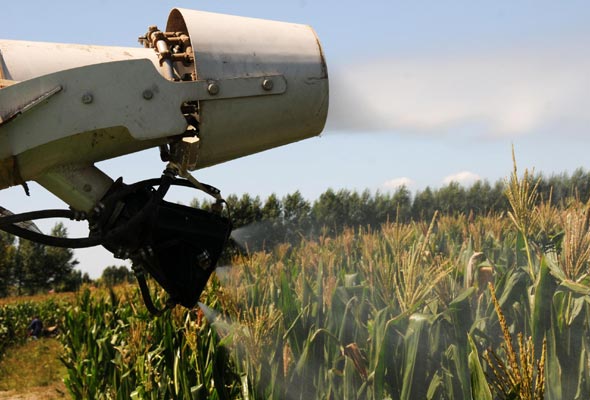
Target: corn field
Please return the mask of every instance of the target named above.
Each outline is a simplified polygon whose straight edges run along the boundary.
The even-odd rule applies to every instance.
[[[29,299],[12,304],[0,304],[0,359],[8,346],[18,345],[27,339],[27,328],[30,323],[33,316],[37,316],[44,322],[46,327],[51,326],[59,326],[67,309],[71,306],[72,298],[68,298],[64,296],[57,297]]]
[[[135,289],[96,294],[85,291],[61,314],[64,350],[62,360],[68,369],[66,384],[74,398],[117,399],[357,399],[585,399],[590,398],[590,207],[574,199],[558,208],[537,199],[535,183],[527,173],[520,179],[515,168],[505,191],[512,210],[508,214],[479,217],[435,215],[431,222],[387,223],[378,230],[348,230],[337,236],[303,241],[297,246],[283,245],[233,261],[235,266],[219,268],[202,297],[202,306],[193,310],[175,309],[158,318],[149,317]]]

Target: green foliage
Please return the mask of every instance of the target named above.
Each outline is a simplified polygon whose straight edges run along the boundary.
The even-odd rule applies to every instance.
[[[273,252],[253,253],[249,259],[214,279],[202,298],[209,307],[190,311],[178,309],[154,320],[147,316],[136,292],[105,297],[83,295],[67,314],[64,359],[69,371],[68,385],[75,397],[157,398],[354,398],[509,398],[515,393],[541,399],[545,380],[548,398],[584,398],[590,395],[587,379],[588,324],[590,287],[568,280],[562,269],[563,257],[555,253],[544,254],[540,246],[529,249],[540,275],[537,281],[529,279],[525,246],[518,246],[519,234],[501,231],[511,227],[508,217],[449,218],[441,216],[429,226],[421,223],[388,223],[378,231],[346,231],[334,237],[324,236],[317,241],[305,239],[297,247],[277,246]],[[472,265],[469,287],[463,277],[475,248],[486,250],[486,257]],[[497,298],[486,288],[489,282],[495,283]]]
[[[206,307],[193,310],[176,309],[156,319],[148,316],[137,292],[83,293],[63,316],[64,363],[68,368],[67,386],[75,398],[243,398],[278,399],[341,398],[392,399],[590,398],[590,279],[588,273],[588,209],[575,200],[558,202],[543,193],[542,181],[536,186],[515,175],[510,202],[493,199],[504,187],[481,184],[476,192],[451,185],[443,196],[428,188],[420,201],[433,207],[414,208],[402,190],[398,196],[331,191],[311,206],[299,194],[279,200],[276,196],[249,209],[246,197],[232,199],[245,221],[280,219],[280,227],[310,223],[314,235],[294,234],[292,243],[279,244],[234,260],[234,267],[218,271],[201,297]],[[361,219],[377,221],[386,214],[389,221],[377,226],[344,228]],[[453,200],[457,195],[482,201],[478,211],[464,209],[469,203]],[[323,230],[313,226],[320,218],[335,223]],[[497,203],[510,208],[511,214],[494,213]],[[402,215],[433,216],[428,222]],[[489,192],[492,200],[484,200],[476,195]]]
[[[17,345],[23,342],[27,339],[27,328],[34,316],[38,316],[46,327],[58,325],[59,326],[65,310],[70,306],[70,302],[64,299],[55,299],[52,298],[41,301],[28,300],[10,304],[0,305],[0,358],[4,352],[6,346]]]
[[[0,297],[4,297],[14,293],[20,295],[31,295],[45,291],[52,290],[60,292],[76,290],[82,282],[82,274],[74,268],[79,263],[74,258],[73,250],[46,246],[22,239],[16,242],[13,237],[0,232]],[[62,237],[67,237],[67,231],[63,224],[57,223],[51,231],[51,236]]]
[[[64,317],[64,334],[62,338],[65,350],[62,360],[68,369],[66,385],[74,398],[110,399],[230,399],[239,396],[241,380],[231,369],[232,364],[225,349],[221,346],[217,335],[205,321],[202,314],[178,309],[169,312],[158,318],[152,318],[142,307],[138,291],[116,293],[112,290],[108,293],[91,295],[89,291],[84,291],[73,306],[68,309]]]
[[[0,230],[0,297],[4,297],[8,295],[10,291],[10,286],[13,274],[14,274],[15,254],[14,238],[10,235]]]
[[[133,273],[130,269],[123,265],[119,266],[109,266],[104,269],[101,275],[100,284],[107,287],[111,287],[125,283],[135,282],[135,277]]]
[[[373,227],[377,229],[386,222],[430,221],[437,211],[447,216],[475,216],[497,215],[511,212],[513,216],[530,206],[538,206],[544,203],[550,211],[552,206],[565,206],[575,199],[585,203],[590,197],[590,173],[578,168],[571,176],[564,174],[547,177],[526,172],[521,181],[516,174],[509,181],[499,180],[492,185],[487,181],[478,181],[469,187],[460,186],[456,181],[439,188],[428,187],[413,194],[405,187],[400,187],[394,192],[376,192],[372,194],[367,190],[360,192],[342,189],[338,190],[329,189],[312,202],[302,197],[300,192],[289,194],[280,199],[273,193],[265,200],[245,194],[240,197],[232,194],[227,197],[235,228],[248,227],[257,232],[261,230],[267,231],[265,236],[256,234],[248,242],[248,250],[272,249],[275,245],[285,241],[295,244],[303,237],[318,237],[323,234],[337,235],[347,228]],[[560,232],[550,230],[555,224],[537,228],[530,239],[552,247],[559,238]],[[205,200],[200,202],[195,199],[190,204],[208,210],[212,204]],[[510,190],[520,186],[533,196],[527,199],[517,194],[522,192]],[[520,215],[520,223],[528,220],[526,215]],[[545,219],[547,223],[553,222]]]
[[[271,252],[253,253],[249,259],[212,280],[202,299],[208,308],[193,310],[176,309],[156,319],[147,314],[136,289],[81,294],[70,307],[48,303],[37,309],[23,303],[17,317],[4,311],[4,321],[22,321],[2,326],[15,338],[34,312],[60,319],[65,352],[62,359],[68,370],[67,385],[74,398],[277,398],[371,398],[488,398],[510,396],[516,390],[539,398],[540,376],[547,380],[545,398],[586,398],[589,394],[587,361],[590,338],[588,327],[590,289],[585,281],[572,281],[565,272],[569,243],[562,243],[563,255],[534,246],[529,249],[539,277],[535,282],[529,279],[527,249],[519,243],[519,234],[509,232],[512,226],[508,217],[478,217],[473,219],[441,216],[431,224],[391,222],[377,230],[345,230],[335,237],[323,236],[318,240],[305,239],[296,246],[280,245]],[[475,250],[484,250],[486,257],[472,264],[470,286],[465,286],[468,261]],[[495,283],[497,295],[495,304],[486,283]],[[524,386],[527,370],[534,379]],[[540,352],[546,339],[547,353]]]

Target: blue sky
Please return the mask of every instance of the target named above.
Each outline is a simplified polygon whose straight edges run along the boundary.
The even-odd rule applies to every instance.
[[[278,1],[53,1],[49,7],[45,1],[7,2],[0,7],[0,39],[10,39],[138,47],[136,38],[154,23],[164,28],[170,8],[178,7],[308,24],[314,27],[323,45],[330,75],[331,102],[327,128],[322,136],[199,171],[197,177],[222,189],[224,194],[247,192],[265,197],[274,192],[280,195],[299,190],[311,201],[328,188],[391,190],[404,183],[413,191],[455,180],[467,185],[479,178],[494,182],[511,172],[511,147],[514,143],[519,165],[547,174],[571,172],[578,167],[588,168],[587,154],[590,101],[590,4],[583,1],[504,1],[484,2],[462,1]],[[156,149],[99,164],[113,178],[123,175],[127,182],[158,176],[162,169]],[[15,212],[65,205],[38,186],[32,184],[32,197],[26,198],[19,187],[0,192],[0,204]],[[105,251],[95,249],[76,252],[82,269],[97,277],[103,267],[116,262]],[[188,203],[194,193],[183,191],[173,193],[172,200]],[[69,225],[70,236],[84,236],[84,225]],[[53,222],[39,225],[47,231]]]

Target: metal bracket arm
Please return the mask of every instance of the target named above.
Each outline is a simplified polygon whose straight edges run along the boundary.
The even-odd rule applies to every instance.
[[[146,140],[177,135],[185,131],[187,123],[180,110],[183,103],[193,101],[212,101],[221,99],[282,94],[287,90],[287,83],[283,75],[273,75],[238,77],[229,79],[180,82],[172,82],[161,76],[148,59],[138,59],[97,64],[61,71],[18,83],[0,90],[0,119],[10,122],[0,126],[0,159],[15,155],[44,144],[79,133],[123,125],[134,139]],[[33,103],[34,107],[23,110],[22,106]],[[10,118],[20,110],[22,117]]]
[[[13,108],[5,113],[0,113],[0,127],[5,124],[9,122],[13,119],[31,109],[37,105],[41,103],[62,90],[62,86],[58,86],[45,93],[40,94],[38,97],[32,99],[26,100],[23,104]]]

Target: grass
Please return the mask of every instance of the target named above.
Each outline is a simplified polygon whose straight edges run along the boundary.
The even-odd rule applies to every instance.
[[[58,359],[64,349],[57,339],[41,339],[39,340],[31,340],[21,345],[9,347],[0,363],[0,398],[16,398],[24,393],[40,393],[39,399],[65,398],[67,391],[62,379],[66,376],[66,368]]]

